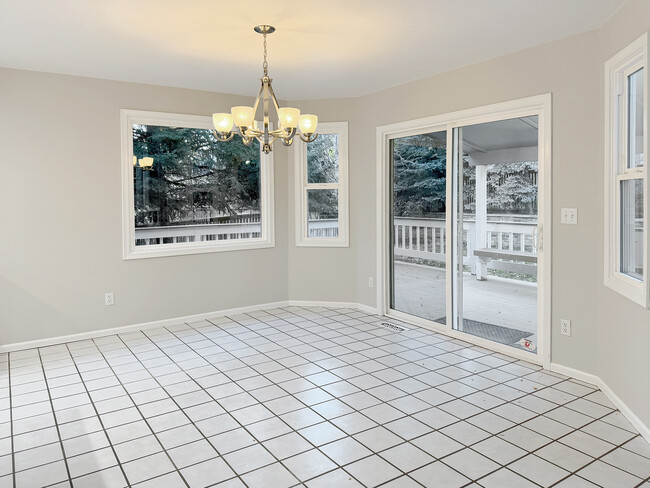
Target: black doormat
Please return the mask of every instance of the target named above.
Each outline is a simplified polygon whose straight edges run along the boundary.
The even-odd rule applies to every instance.
[[[463,319],[463,331],[472,335],[484,338],[496,342],[507,345],[514,345],[519,346],[517,343],[522,339],[533,335],[533,333],[486,323],[469,319]],[[446,316],[434,321],[441,324],[446,324]]]

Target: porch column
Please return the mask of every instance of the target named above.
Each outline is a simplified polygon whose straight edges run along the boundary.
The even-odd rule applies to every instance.
[[[476,165],[476,196],[475,203],[476,207],[475,216],[476,221],[475,228],[475,249],[482,249],[488,247],[487,238],[487,165]],[[471,261],[476,270],[476,276],[478,280],[487,280],[487,262],[482,262],[478,257],[474,257]]]

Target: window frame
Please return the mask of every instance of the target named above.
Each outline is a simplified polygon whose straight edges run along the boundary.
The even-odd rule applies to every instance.
[[[349,196],[348,177],[349,167],[348,144],[348,122],[319,122],[317,133],[322,134],[337,134],[339,138],[339,183],[308,183],[307,178],[307,144],[300,140],[294,148],[295,205],[295,234],[297,247],[349,247]],[[339,234],[337,238],[308,237],[307,190],[334,189],[338,190],[338,220]]]
[[[122,205],[122,242],[123,260],[176,256],[194,254],[269,248],[275,246],[274,213],[274,177],[272,152],[267,155],[260,150],[260,203],[261,237],[257,238],[213,240],[207,241],[161,244],[142,246],[135,246],[135,220],[133,174],[133,124],[166,126],[213,130],[212,120],[210,116],[204,116],[125,109],[120,109],[121,129]]]
[[[604,282],[606,286],[645,308],[650,308],[648,260],[650,248],[648,226],[648,218],[650,214],[650,206],[648,199],[648,34],[646,33],[610,59],[605,63],[605,242]],[[621,224],[622,218],[621,189],[622,181],[643,180],[643,235],[642,239],[643,273],[641,280],[621,271],[622,253],[622,237]],[[644,81],[643,92],[643,147],[644,163],[642,167],[628,168],[629,134],[629,76],[643,68]]]

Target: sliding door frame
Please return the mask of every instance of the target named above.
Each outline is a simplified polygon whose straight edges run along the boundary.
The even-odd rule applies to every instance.
[[[551,361],[551,268],[552,193],[551,189],[552,175],[552,98],[550,93],[516,100],[377,127],[377,231],[376,296],[378,313],[430,329],[500,353],[538,364],[548,369]],[[538,139],[539,188],[538,217],[541,252],[538,259],[538,301],[537,320],[538,342],[535,354],[452,329],[453,320],[447,320],[445,325],[391,309],[391,273],[390,264],[392,260],[392,228],[388,225],[392,214],[390,206],[392,201],[390,140],[396,138],[446,130],[447,144],[446,232],[448,238],[453,235],[452,228],[455,223],[453,216],[453,163],[449,156],[453,148],[453,130],[465,126],[535,115],[539,120]],[[453,300],[456,293],[449,293],[457,285],[453,265],[453,247],[448,240],[446,248],[446,261],[447,295],[446,299],[447,317],[455,317]]]

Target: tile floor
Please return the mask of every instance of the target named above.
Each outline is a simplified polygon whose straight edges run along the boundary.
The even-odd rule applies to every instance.
[[[291,307],[29,350],[0,355],[0,487],[64,487],[252,487],[273,488],[303,486],[311,488],[366,487],[504,488],[551,487],[650,488],[650,446],[596,388],[468,344],[412,326],[400,334],[378,326],[379,318],[355,310]]]

